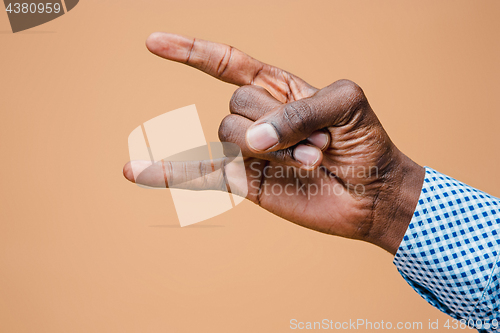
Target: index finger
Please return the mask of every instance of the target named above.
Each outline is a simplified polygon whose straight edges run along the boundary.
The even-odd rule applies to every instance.
[[[298,77],[276,67],[271,66],[255,59],[235,48],[227,45],[169,33],[157,32],[150,35],[146,42],[147,48],[153,53],[166,59],[186,64],[202,71],[222,81],[240,86],[253,84],[262,86],[282,102],[286,102],[310,96],[318,90]]]

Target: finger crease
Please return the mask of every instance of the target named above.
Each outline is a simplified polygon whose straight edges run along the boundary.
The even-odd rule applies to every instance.
[[[222,167],[221,165],[223,180],[223,184],[221,184],[221,187],[225,187],[228,193],[231,193],[231,191],[227,177],[225,169],[226,166],[226,162],[225,158],[222,162]]]
[[[264,65],[260,65],[262,66],[257,70],[253,76],[252,80],[251,80],[250,84],[254,84],[255,79],[259,76],[261,72],[264,68]]]
[[[167,161],[167,166],[165,165],[164,160],[161,160],[163,172],[164,180],[166,188],[168,188],[169,187],[168,174],[171,173],[172,167],[170,163],[170,162]],[[169,169],[169,172],[167,172],[167,169]]]
[[[287,124],[292,131],[293,132],[303,132],[305,129],[305,121],[300,112],[293,104],[289,104],[288,106],[289,107],[284,109],[284,113],[283,114],[286,120],[287,120]],[[296,125],[298,125],[299,129],[297,131]],[[289,112],[292,111],[294,112]],[[298,122],[297,120],[298,117]]]
[[[202,187],[200,188],[204,188],[204,187],[207,182],[206,176],[207,176],[206,172],[205,172],[203,163],[200,162],[199,164],[199,168],[200,176],[202,180]]]
[[[229,65],[231,61],[234,49],[232,46],[229,46],[229,50],[227,52],[227,49],[223,57],[219,63],[217,67],[217,71],[218,77],[222,77],[229,66]],[[224,60],[227,59],[227,61]],[[228,54],[229,52],[229,56]]]
[[[283,72],[284,81],[286,82],[285,89],[285,93],[287,101],[288,102],[293,101],[295,100],[294,95],[290,88],[291,82],[291,77],[289,73],[285,72]]]
[[[194,49],[196,41],[196,38],[193,38],[193,40],[190,50],[188,52],[188,56],[186,62],[186,64],[189,64],[193,49]]]

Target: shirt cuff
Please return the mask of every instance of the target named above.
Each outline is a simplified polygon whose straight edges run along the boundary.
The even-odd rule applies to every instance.
[[[416,209],[394,259],[394,263],[402,276],[422,297],[435,307],[457,319],[491,321],[495,319],[500,322],[500,264],[499,260],[500,246],[500,200],[425,166],[426,175]]]

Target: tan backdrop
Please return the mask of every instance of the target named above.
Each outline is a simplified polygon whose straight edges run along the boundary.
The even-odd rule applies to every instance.
[[[132,129],[157,115],[190,104],[197,104],[207,141],[217,140],[218,123],[228,112],[228,101],[235,88],[190,68],[155,57],[144,47],[145,38],[153,31],[175,32],[231,44],[262,60],[289,70],[320,88],[340,78],[350,78],[362,86],[385,127],[398,147],[420,164],[429,166],[500,197],[498,141],[500,56],[500,1],[229,1],[122,1],[86,0],[65,16],[25,32],[12,35],[5,11],[0,13],[1,62],[0,67],[2,185],[0,195],[0,332],[289,332],[291,318],[300,321],[365,319],[374,322],[422,321],[426,329],[429,320],[439,320],[440,328],[448,318],[422,300],[397,273],[390,254],[369,244],[332,237],[295,226],[247,202],[224,214],[188,228],[179,227],[169,192],[143,190],[126,181],[120,172],[128,158],[127,137]]]

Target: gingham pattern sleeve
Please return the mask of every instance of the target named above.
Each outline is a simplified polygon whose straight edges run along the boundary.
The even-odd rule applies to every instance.
[[[426,175],[416,209],[394,259],[394,263],[402,276],[422,297],[435,307],[457,319],[473,320],[491,324],[487,330],[481,329],[480,332],[500,332],[500,330],[492,328],[491,323],[500,322],[500,264],[499,260],[500,246],[500,200],[430,168],[426,167]]]

